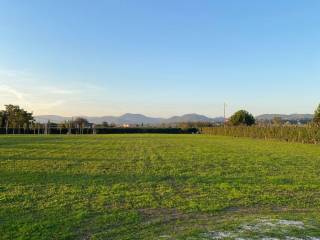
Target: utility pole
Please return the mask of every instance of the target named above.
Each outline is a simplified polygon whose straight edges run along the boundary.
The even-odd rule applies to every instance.
[[[226,103],[224,101],[224,124],[226,121]]]

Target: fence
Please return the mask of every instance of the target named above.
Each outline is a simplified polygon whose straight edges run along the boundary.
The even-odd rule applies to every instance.
[[[303,126],[225,126],[209,127],[201,128],[200,132],[204,134],[219,135],[239,137],[247,137],[265,139],[276,139],[291,142],[307,143],[311,143],[315,144],[320,143],[320,128],[314,126],[308,125]]]
[[[11,128],[5,129],[7,128],[0,128],[0,134],[118,134],[141,133],[151,133],[174,134],[190,134],[198,132],[198,128],[188,128],[184,129],[180,128],[44,128],[24,129],[20,128],[20,129],[16,128],[16,129]]]

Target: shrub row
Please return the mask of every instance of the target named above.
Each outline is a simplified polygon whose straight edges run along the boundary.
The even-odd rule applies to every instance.
[[[96,131],[97,134],[106,134],[115,133],[113,134],[122,133],[155,133],[174,134],[189,134],[194,133],[198,131],[198,129],[194,128],[188,128],[184,129],[180,128],[97,128]]]
[[[198,132],[198,128],[188,128],[184,129],[180,128],[95,128],[97,129],[90,128],[86,128],[82,129],[74,128],[70,129],[66,128],[51,128],[46,131],[46,130],[42,128],[38,129],[14,129],[10,128],[6,130],[5,128],[0,128],[0,134],[43,134],[69,134],[67,133],[76,134],[115,134],[138,133],[152,133],[175,134],[189,134]]]
[[[276,139],[291,142],[307,143],[311,143],[315,144],[320,143],[320,129],[315,126],[308,126],[310,125],[302,126],[256,126],[225,126],[209,127],[201,128],[200,132],[204,134],[221,135],[239,137],[247,137],[265,139]]]

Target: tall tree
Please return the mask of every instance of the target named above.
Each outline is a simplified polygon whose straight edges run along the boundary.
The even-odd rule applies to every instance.
[[[251,114],[247,111],[243,110],[239,110],[241,111],[238,111],[231,116],[230,120],[229,120],[231,124],[236,126],[239,125],[245,125],[249,126],[254,124],[255,123],[255,119],[252,114]]]
[[[109,127],[109,123],[105,121],[103,122],[102,122],[101,126],[104,127]]]
[[[87,119],[81,117],[77,117],[73,122],[73,123],[75,126],[75,127],[79,129],[79,133],[82,134],[83,134],[83,129],[88,126],[89,123]]]
[[[34,114],[28,112],[16,105],[5,105],[5,110],[3,111],[4,113],[6,123],[6,127],[12,128],[14,129],[19,128],[19,132],[20,130],[20,128],[24,127],[27,129],[28,129],[30,124],[34,119],[32,115]]]
[[[0,111],[0,126],[1,128],[5,127],[6,123],[6,118],[7,120],[6,116],[6,112],[4,111]]]
[[[82,128],[86,127],[88,124],[89,123],[87,119],[81,117],[77,117],[73,122],[77,127]]]

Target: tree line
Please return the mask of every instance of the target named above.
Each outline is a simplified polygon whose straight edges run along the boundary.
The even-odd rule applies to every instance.
[[[79,117],[59,123],[54,123],[49,121],[44,123],[36,122],[32,112],[29,112],[16,105],[5,105],[5,109],[0,111],[0,134],[95,134],[118,133],[183,133],[196,133],[197,129],[191,125],[187,125],[171,127],[167,126],[144,126],[143,124],[132,127],[118,127],[112,123],[103,122],[100,124],[95,124],[91,123],[85,118]]]
[[[240,110],[236,112],[225,122],[225,125],[230,126],[250,126],[255,125],[257,121],[256,120],[252,114],[245,110]],[[314,112],[314,116],[310,124],[316,126],[316,127],[320,127],[320,103]],[[274,125],[281,125],[283,124],[283,120],[279,117],[274,117],[271,122]]]
[[[6,133],[8,133],[8,129],[11,128],[14,132],[17,128],[19,134],[20,132],[21,134],[21,129],[25,130],[30,128],[30,127],[34,122],[33,113],[28,112],[18,106],[14,105],[5,105],[5,110],[0,111],[0,125],[1,127],[6,129]]]
[[[18,106],[9,104],[10,105],[5,105],[5,109],[0,112],[0,133],[13,134],[27,133],[42,134],[48,134],[52,133],[59,134],[82,134],[97,133],[97,129],[99,133],[109,133],[113,131],[108,128],[116,128],[116,125],[105,122],[98,124],[89,123],[87,119],[80,117],[60,123],[52,123],[49,121],[46,123],[42,123],[36,122],[32,112],[29,112]],[[194,129],[201,129],[203,134],[204,133],[241,136],[265,136],[272,136],[278,139],[277,134],[270,134],[270,132],[275,132],[277,131],[286,132],[286,130],[275,128],[271,130],[264,128],[258,129],[262,125],[258,123],[252,114],[245,110],[239,110],[223,123],[197,122],[186,122],[169,125],[159,125],[157,129],[164,128],[191,129],[190,132],[198,132]],[[316,132],[320,127],[320,103],[315,111],[313,120],[310,124],[304,125],[313,130],[311,130],[306,133],[298,132],[299,136],[306,135],[310,136],[310,132]],[[283,122],[281,118],[277,117],[272,120],[272,126],[282,126]],[[154,132],[154,128],[150,127],[143,127],[143,125],[135,128],[152,128]],[[125,130],[114,130],[114,132],[122,132]],[[292,132],[293,127],[287,130]],[[218,129],[222,126],[224,131]],[[256,134],[257,130],[261,133]],[[227,131],[226,128],[232,128]],[[296,136],[290,138],[296,139]],[[267,130],[269,133],[263,132]],[[132,129],[130,132],[134,132]]]
[[[5,105],[5,109],[0,111],[0,128],[4,129],[6,134],[10,133],[14,134],[27,133],[50,133],[50,129],[58,129],[61,133],[67,129],[67,132],[71,133],[73,129],[78,129],[77,133],[83,133],[84,129],[93,126],[84,118],[78,117],[73,120],[62,123],[56,124],[49,121],[46,123],[42,123],[36,122],[34,118],[33,113],[25,110],[17,105],[8,104],[10,105]]]

